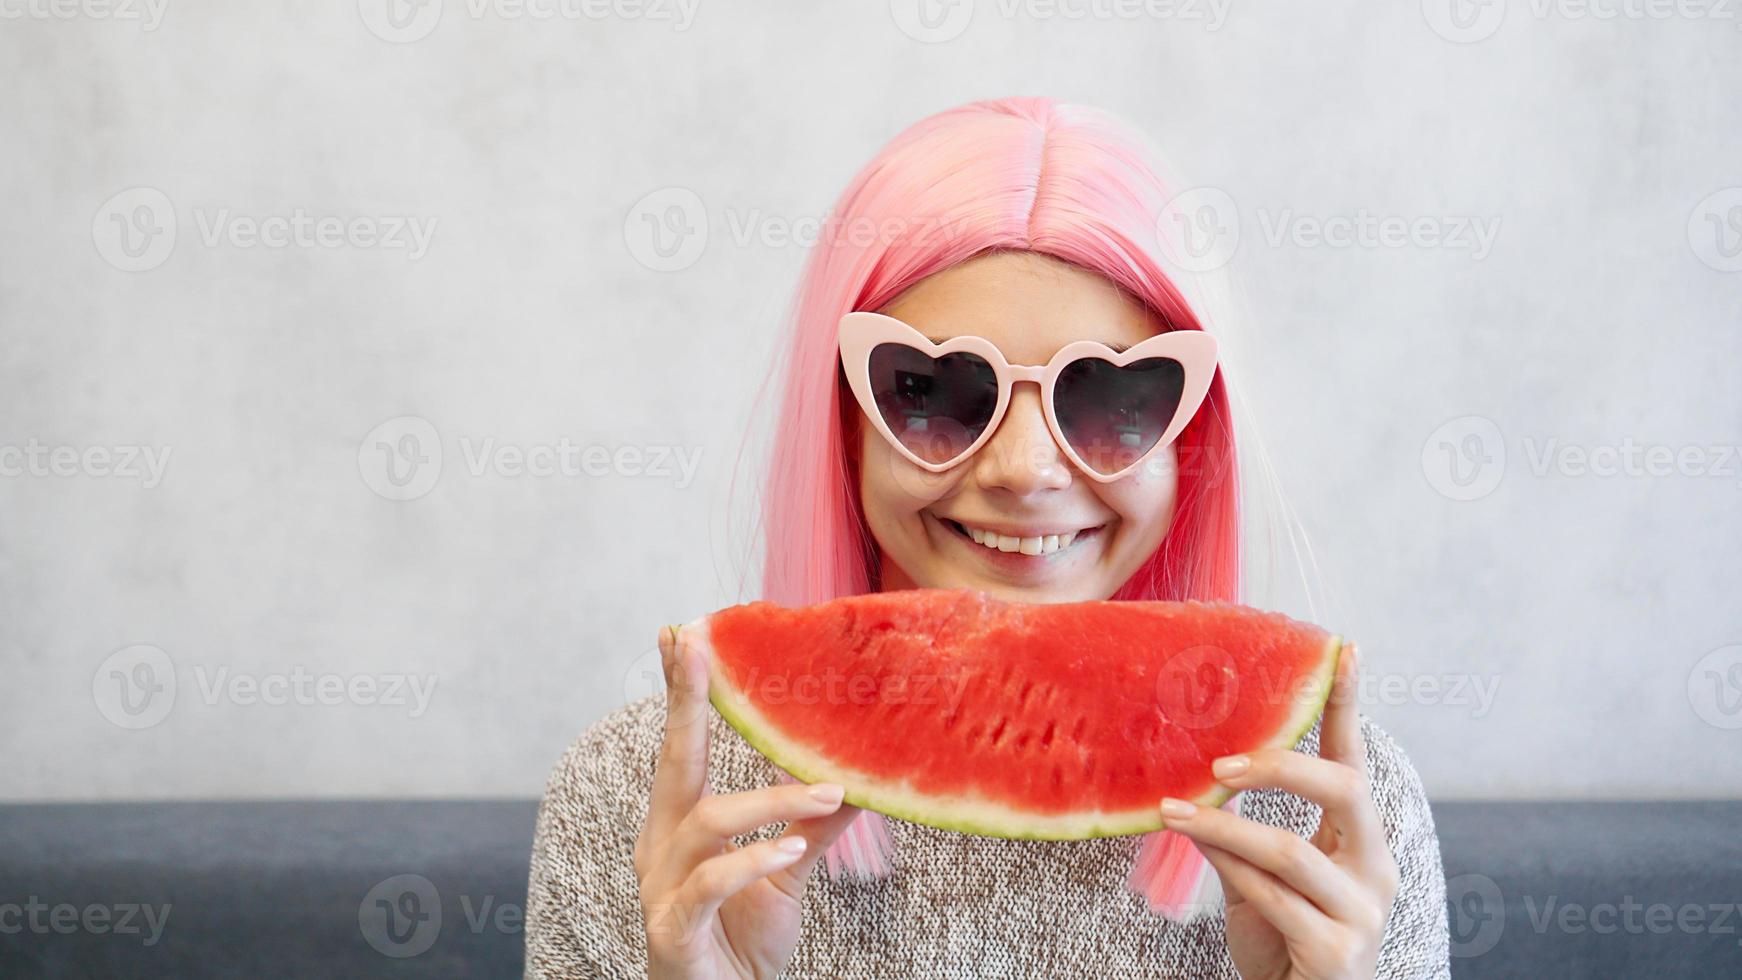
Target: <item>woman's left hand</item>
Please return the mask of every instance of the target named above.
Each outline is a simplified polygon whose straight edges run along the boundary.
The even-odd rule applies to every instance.
[[[1217,780],[1237,790],[1275,787],[1321,805],[1324,816],[1311,839],[1218,809],[1169,800],[1161,806],[1166,827],[1191,839],[1215,869],[1225,892],[1227,945],[1235,965],[1245,980],[1342,980],[1373,977],[1384,930],[1398,886],[1399,870],[1388,846],[1366,777],[1365,750],[1355,697],[1358,666],[1353,645],[1346,645],[1339,661],[1337,680],[1321,721],[1319,758],[1290,750],[1267,750],[1215,760]]]

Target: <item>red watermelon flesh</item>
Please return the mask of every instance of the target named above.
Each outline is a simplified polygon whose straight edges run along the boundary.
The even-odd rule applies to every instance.
[[[709,665],[711,703],[742,736],[778,766],[805,782],[840,782],[852,804],[922,824],[1000,838],[1078,839],[1146,832],[1161,827],[1158,802],[1168,796],[1219,806],[1231,793],[1211,775],[1211,760],[1230,754],[1294,745],[1319,716],[1331,687],[1342,638],[1282,615],[1227,603],[1103,601],[1051,604],[1008,603],[974,590],[919,589],[852,596],[801,608],[758,602],[723,609],[681,628],[686,643],[701,650]]]

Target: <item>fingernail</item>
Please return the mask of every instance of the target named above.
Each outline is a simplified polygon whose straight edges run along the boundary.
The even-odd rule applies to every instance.
[[[818,784],[809,787],[809,794],[813,799],[826,804],[836,804],[841,802],[844,796],[844,787],[837,784]]]
[[[794,855],[802,854],[806,848],[806,842],[804,838],[796,836],[787,836],[779,839],[776,844],[776,848],[785,854]]]
[[[1191,817],[1196,811],[1196,806],[1188,801],[1174,798],[1164,798],[1160,805],[1160,811],[1164,818],[1179,820]]]
[[[1239,777],[1250,769],[1250,759],[1242,755],[1219,758],[1212,763],[1212,770],[1217,779],[1227,779]]]

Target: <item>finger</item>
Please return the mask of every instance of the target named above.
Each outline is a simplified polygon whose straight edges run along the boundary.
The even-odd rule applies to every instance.
[[[1339,658],[1335,681],[1322,718],[1320,733],[1320,757],[1352,765],[1364,773],[1366,764],[1364,741],[1361,734],[1358,703],[1359,663],[1355,644],[1346,642]]]
[[[673,922],[704,922],[723,902],[755,882],[789,866],[803,857],[807,846],[803,838],[783,837],[753,844],[712,858],[696,866],[673,896],[675,908],[666,911]]]
[[[1318,908],[1275,876],[1232,853],[1212,845],[1196,842],[1201,852],[1216,871],[1226,892],[1240,894],[1243,903],[1252,906],[1282,935],[1292,940],[1305,942],[1323,934],[1334,925]]]
[[[1167,828],[1198,842],[1225,851],[1276,878],[1332,918],[1351,922],[1365,906],[1362,894],[1350,874],[1332,862],[1328,856],[1299,835],[1215,808],[1193,806],[1185,801],[1169,800],[1162,806]],[[1241,882],[1241,891],[1250,900],[1257,899]]]
[[[844,788],[835,784],[792,784],[768,787],[734,794],[705,797],[698,801],[682,820],[671,838],[671,856],[679,868],[687,870],[713,857],[732,838],[771,823],[810,819],[833,813],[841,806]]]
[[[821,817],[793,822],[783,836],[800,836],[808,843],[802,860],[770,876],[770,881],[796,900],[801,897],[809,877],[817,864],[862,811],[857,807],[843,805],[834,812]]]
[[[705,714],[707,682],[705,669],[686,643],[679,640],[670,628],[661,629],[659,641],[667,687],[666,718],[661,749],[652,784],[646,830],[654,840],[664,840],[703,795],[708,755],[708,734]]]
[[[1220,783],[1236,789],[1277,788],[1314,802],[1323,809],[1326,823],[1338,831],[1345,846],[1368,846],[1376,840],[1383,846],[1383,834],[1365,775],[1349,765],[1287,749],[1264,749],[1244,755],[1230,756],[1215,760],[1211,768]]]

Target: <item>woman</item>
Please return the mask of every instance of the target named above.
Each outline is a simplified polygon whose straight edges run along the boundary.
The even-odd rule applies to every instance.
[[[1015,382],[997,415],[998,383],[986,361],[934,361],[925,346],[966,335],[987,339],[1009,365],[1045,365],[1067,345],[1088,340],[1117,352],[1167,331],[1207,330],[1206,301],[1188,302],[1190,260],[1168,244],[1168,191],[1143,140],[1107,114],[1038,97],[975,103],[929,117],[900,134],[847,187],[807,265],[786,350],[784,399],[766,488],[764,598],[795,605],[874,590],[967,586],[1018,601],[1241,598],[1239,487],[1226,352],[1200,394],[1154,408],[1114,372],[1079,371],[1073,389]],[[588,729],[554,770],[538,819],[527,913],[528,977],[1010,976],[1332,978],[1448,976],[1444,883],[1432,818],[1418,778],[1401,750],[1353,706],[1354,657],[1345,657],[1337,695],[1299,748],[1218,761],[1217,778],[1242,792],[1237,811],[1157,800],[1170,834],[1069,842],[1012,842],[935,830],[844,807],[839,786],[791,784],[706,707],[706,674],[695,657],[660,637],[669,693],[624,707]],[[897,359],[860,357],[840,341],[865,310],[914,345]]]

